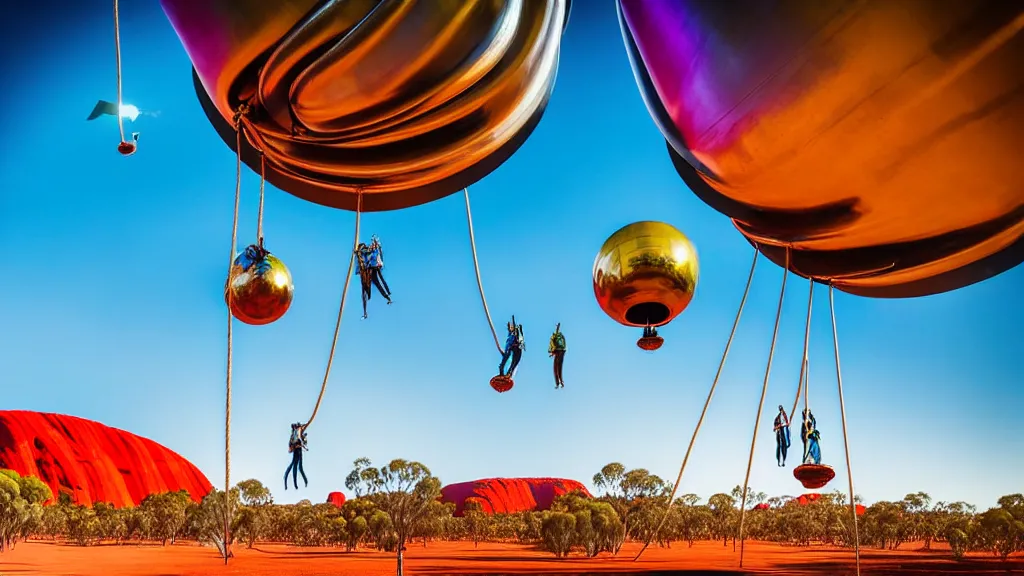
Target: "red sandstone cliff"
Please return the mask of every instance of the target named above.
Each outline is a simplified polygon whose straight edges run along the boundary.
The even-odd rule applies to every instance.
[[[448,485],[442,489],[441,498],[442,502],[452,502],[456,504],[455,516],[462,516],[467,498],[480,503],[483,512],[488,514],[501,513],[515,513],[528,510],[548,510],[556,496],[580,490],[587,496],[592,497],[584,485],[574,480],[551,478],[491,478]]]
[[[27,411],[0,411],[0,468],[12,469],[20,474],[37,476],[50,486],[56,498],[59,492],[67,492],[74,502],[87,505],[102,501],[120,507],[136,505],[149,494],[183,489],[188,491],[194,501],[198,501],[212,489],[211,483],[196,467],[179,455],[148,439],[92,421],[71,416]]]
[[[345,504],[346,498],[344,494],[340,492],[329,492],[326,502],[340,508]]]

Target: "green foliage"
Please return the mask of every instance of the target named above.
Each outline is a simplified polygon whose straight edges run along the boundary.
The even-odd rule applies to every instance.
[[[283,542],[303,546],[334,546],[350,552],[365,547],[399,554],[414,540],[425,547],[434,539],[515,542],[538,546],[560,558],[573,554],[592,556],[615,553],[627,539],[668,547],[677,542],[713,540],[725,543],[737,536],[741,488],[712,495],[703,503],[697,495],[683,494],[665,517],[669,485],[643,469],[629,470],[616,462],[604,467],[593,481],[604,493],[597,499],[574,493],[557,497],[548,511],[488,515],[471,498],[462,517],[453,517],[453,504],[439,502],[440,481],[421,463],[397,459],[377,469],[367,459],[359,459],[345,484],[360,496],[349,500],[340,508],[324,503],[274,504],[272,493],[257,480],[244,480],[231,490],[227,509],[223,492],[214,490],[197,504],[182,492],[149,495],[136,507],[118,509],[101,502],[90,507],[74,505],[66,492],[57,494],[56,503],[48,487],[36,478],[0,470],[0,552],[31,536],[86,546],[102,542],[121,544],[146,540],[168,543],[185,538],[215,546],[224,554],[224,517],[230,520],[231,541],[240,541],[251,547],[261,542]],[[996,506],[981,513],[963,502],[932,502],[928,494],[917,492],[895,502],[874,502],[857,521],[861,546],[894,550],[910,542],[945,542],[955,559],[980,552],[1004,559],[1024,549],[1024,494],[1010,494],[999,499]],[[822,545],[853,546],[853,524],[848,497],[838,491],[804,505],[749,490],[745,526],[746,538],[794,546]],[[753,509],[758,503],[767,503],[767,509]]]

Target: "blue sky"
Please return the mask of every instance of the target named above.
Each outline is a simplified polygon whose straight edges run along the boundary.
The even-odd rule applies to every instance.
[[[515,157],[471,189],[481,267],[489,302],[499,328],[513,312],[525,326],[528,348],[513,391],[499,396],[486,385],[498,362],[476,291],[461,194],[405,211],[365,215],[362,228],[385,242],[394,306],[373,299],[368,320],[360,321],[355,283],[345,315],[335,368],[322,410],[309,433],[308,490],[282,492],[289,422],[308,419],[322,378],[352,237],[353,214],[306,203],[273,188],[267,190],[265,226],[268,246],[289,265],[297,286],[291,311],[273,326],[236,328],[232,473],[235,480],[258,477],[272,488],[278,501],[317,500],[340,488],[354,458],[367,455],[378,465],[396,457],[421,460],[447,483],[491,476],[561,476],[585,481],[610,460],[674,478],[719,360],[747,275],[752,250],[726,219],[703,204],[680,182],[635,86],[610,1],[576,10],[567,30],[556,89],[541,124]],[[0,363],[3,367],[0,409],[26,409],[78,415],[153,438],[192,460],[217,485],[223,482],[225,319],[222,289],[230,237],[235,158],[207,123],[193,92],[187,57],[155,2],[123,7],[125,100],[158,115],[140,117],[141,151],[129,160],[116,154],[117,129],[111,121],[84,122],[96,99],[115,97],[112,28],[103,2],[38,37],[23,32],[31,14],[7,22],[7,42],[21,42],[20,59],[5,59],[1,77],[20,86],[0,108],[0,237],[6,277],[0,285]],[[938,500],[964,500],[986,508],[1000,495],[1024,490],[1024,418],[1023,305],[1018,295],[1024,272],[1020,266],[996,278],[947,294],[911,300],[866,299],[836,293],[855,483],[865,500],[895,499],[922,489]],[[696,298],[686,312],[662,331],[667,343],[657,354],[635,348],[636,331],[617,325],[597,308],[590,281],[594,256],[605,238],[624,224],[647,219],[665,220],[688,234],[699,250],[701,275]],[[742,483],[783,270],[765,262],[758,269],[740,332],[681,489],[706,496]],[[770,419],[777,403],[792,403],[800,361],[807,283],[792,276],[750,486],[772,494],[800,494],[790,468],[776,469]],[[822,431],[823,460],[837,468],[833,487],[846,489],[826,290],[818,288],[811,347],[811,403]],[[554,390],[545,340],[559,321],[568,340],[564,390]],[[245,173],[240,243],[254,238],[258,177]]]

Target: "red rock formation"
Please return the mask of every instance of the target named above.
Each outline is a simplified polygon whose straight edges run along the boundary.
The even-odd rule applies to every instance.
[[[466,501],[470,499],[479,503],[483,512],[488,514],[503,513],[514,513],[530,510],[548,510],[556,496],[580,490],[588,497],[592,497],[584,485],[574,480],[551,478],[491,478],[453,484],[443,487],[441,494],[441,501],[456,503],[455,516],[462,516]]]
[[[807,493],[791,500],[790,502],[803,506],[810,504],[820,499],[822,495],[819,493]],[[865,511],[865,507],[860,504],[856,504],[856,511],[857,515],[862,515]]]
[[[196,467],[179,455],[148,439],[92,421],[71,416],[25,411],[0,411],[0,468],[12,469],[20,474],[37,476],[52,488],[55,499],[60,492],[68,493],[75,503],[90,505],[94,502],[106,502],[118,507],[138,505],[148,494],[185,489],[197,503],[212,489],[211,483]]]
[[[328,494],[326,502],[332,504],[338,508],[340,508],[345,504],[346,499],[343,493],[339,492],[332,492]]]

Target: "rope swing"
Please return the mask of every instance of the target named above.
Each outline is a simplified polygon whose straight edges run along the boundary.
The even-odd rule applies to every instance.
[[[233,316],[230,305],[231,291],[226,288],[228,318],[227,327],[226,391],[225,408],[225,470],[223,544],[224,561],[226,565],[230,556],[229,544],[230,540],[230,441],[231,419],[232,383],[233,349]],[[231,240],[231,248],[229,256],[228,276],[229,280],[237,249],[237,238],[241,185],[242,165],[241,154],[242,136],[240,120],[241,112],[236,114],[236,179]]]
[[[477,253],[469,193],[468,187],[463,190],[465,199],[469,236],[475,272],[479,293],[488,324],[494,340],[494,342],[499,354],[504,354],[504,350],[499,339],[493,323],[487,302],[482,281]]]
[[[672,489],[665,512],[654,532],[634,558],[633,562],[637,561],[650,544],[657,539],[672,509],[677,492],[697,437],[704,421],[708,410],[721,376],[741,318],[753,279],[759,254],[755,245],[754,255],[746,284],[736,315],[731,331],[726,343],[722,357],[705,402],[686,451],[678,474]]]
[[[363,194],[361,190],[357,192],[357,205],[355,219],[355,228],[354,239],[340,303],[335,327],[327,363],[319,394],[309,420],[302,426],[303,430],[307,429],[313,422],[321,405],[327,387],[335,356],[348,290],[353,273],[354,264],[359,241]]]
[[[748,457],[748,464],[741,495],[739,531],[740,547],[740,568],[742,568],[744,549],[743,545],[744,541],[743,535],[745,516],[745,507],[754,453],[762,414],[772,367],[779,329],[790,265],[790,250],[787,246],[784,272],[772,337],[759,403],[754,425],[750,450]]]
[[[829,301],[836,367],[839,402],[845,455],[849,488],[849,499],[854,532],[854,545],[856,568],[856,576],[860,576],[859,533],[858,521],[855,500],[855,496],[849,448],[846,417],[841,370],[840,355],[836,324],[834,300],[834,288],[830,281],[829,286]]]

